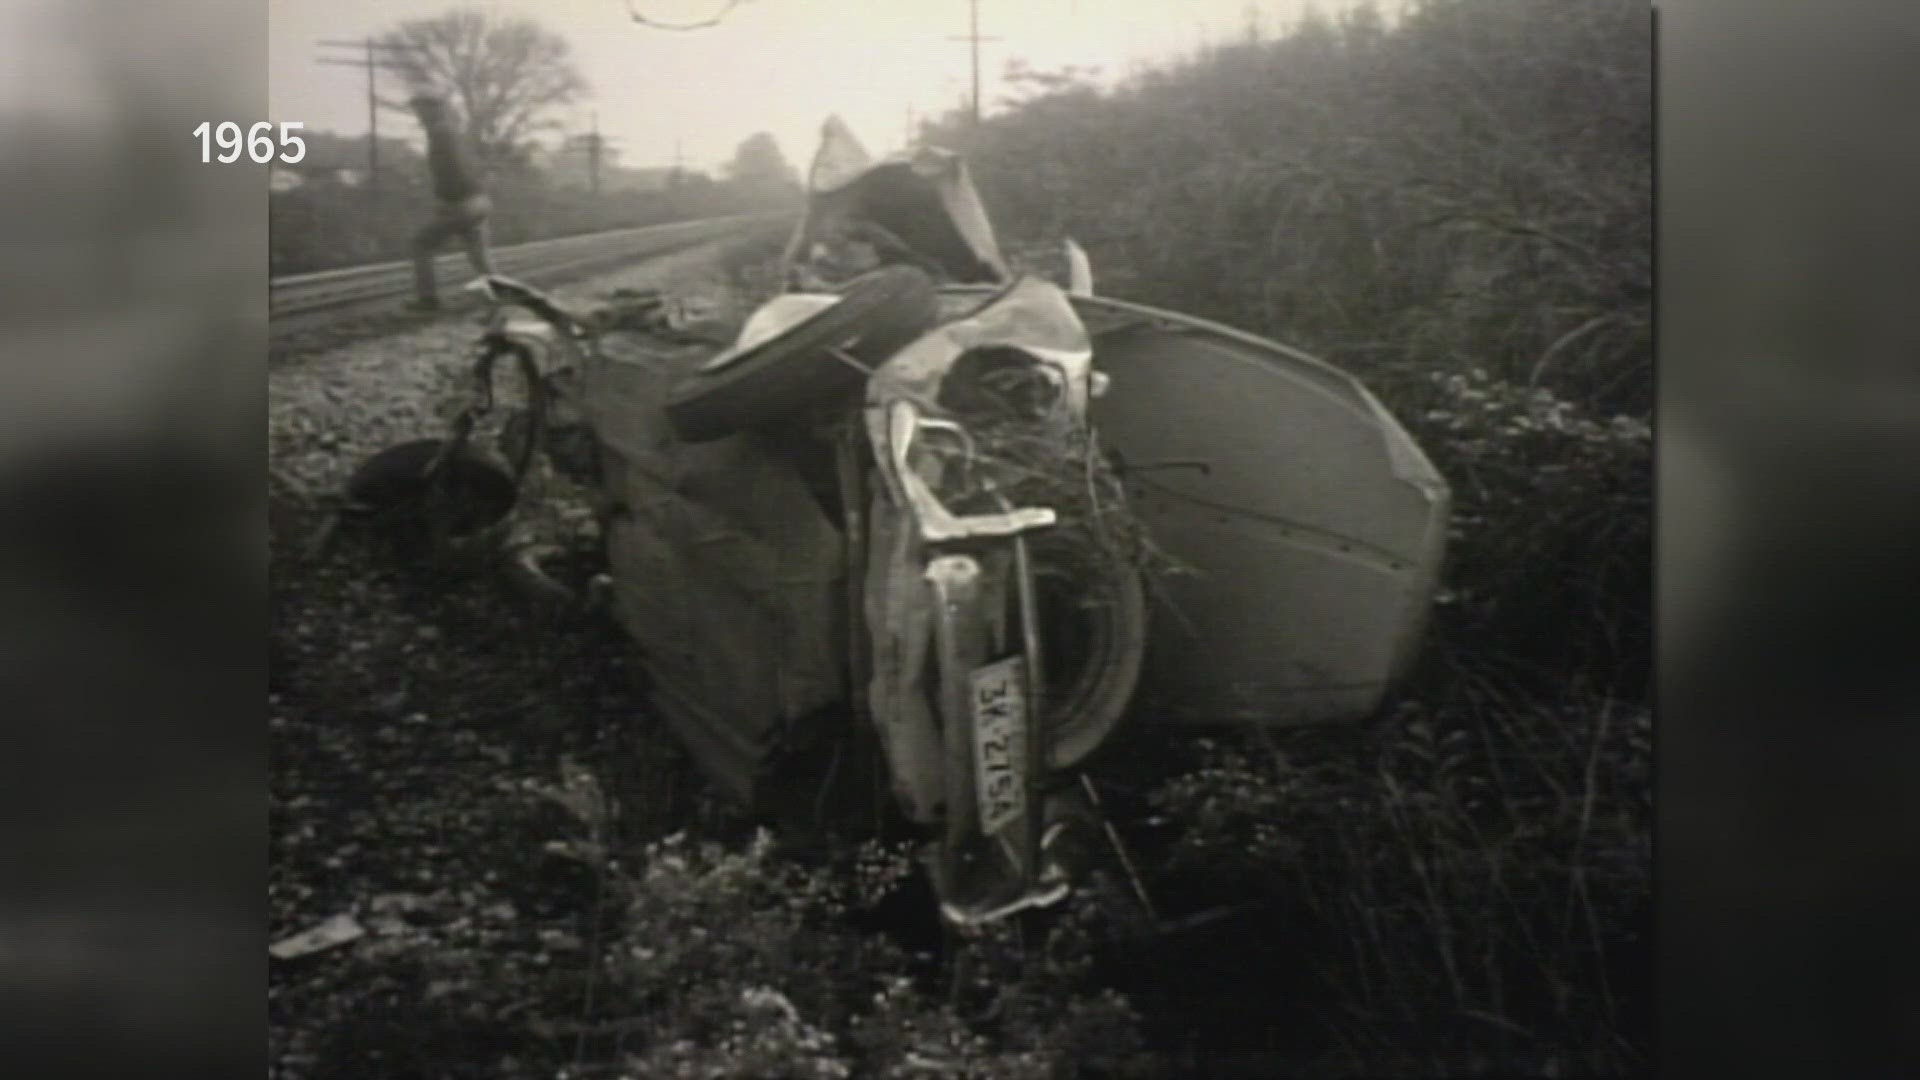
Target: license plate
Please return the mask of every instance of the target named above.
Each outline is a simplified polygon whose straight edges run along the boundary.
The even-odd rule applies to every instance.
[[[1026,809],[1026,737],[1027,709],[1023,657],[1016,656],[975,669],[971,675],[971,707],[973,720],[975,776],[982,832],[992,835],[1023,817]]]

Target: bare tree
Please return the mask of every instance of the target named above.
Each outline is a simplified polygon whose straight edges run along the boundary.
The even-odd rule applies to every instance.
[[[575,67],[569,42],[526,17],[498,17],[476,10],[459,10],[432,18],[407,21],[385,37],[391,57],[388,67],[400,77],[410,94],[434,93],[446,96],[459,109],[478,152],[491,167],[522,159],[533,135],[557,127],[552,114],[583,96],[589,85]],[[405,102],[386,102],[390,107],[405,108]]]

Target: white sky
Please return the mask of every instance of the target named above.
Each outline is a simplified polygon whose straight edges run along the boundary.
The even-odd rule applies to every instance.
[[[303,122],[309,129],[366,132],[365,75],[355,68],[317,64],[317,39],[357,39],[410,18],[436,15],[460,6],[530,16],[569,40],[594,93],[568,121],[583,131],[592,110],[628,166],[671,164],[678,139],[688,166],[710,168],[725,162],[742,139],[758,130],[770,131],[797,167],[810,160],[821,121],[837,111],[872,153],[886,153],[902,143],[910,107],[928,115],[964,101],[969,85],[968,48],[954,38],[969,29],[966,0],[747,0],[716,28],[681,34],[648,29],[630,22],[623,0],[269,0],[270,119]],[[1270,29],[1294,18],[1307,0],[980,0],[980,33],[1001,39],[982,44],[982,106],[990,110],[1003,91],[998,75],[1013,56],[1042,71],[1070,64],[1096,67],[1112,78],[1138,65],[1189,53],[1200,43],[1236,35],[1256,8]],[[719,9],[726,0],[633,0],[648,17],[666,21],[697,20]],[[382,133],[413,135],[416,127],[402,114],[382,112]],[[1321,0],[1321,10],[1337,11],[1340,0]]]

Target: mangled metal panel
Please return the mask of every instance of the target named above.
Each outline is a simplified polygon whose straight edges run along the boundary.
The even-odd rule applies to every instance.
[[[934,328],[879,367],[868,382],[865,422],[883,484],[874,494],[864,599],[874,661],[867,695],[898,794],[911,817],[922,822],[936,821],[948,779],[942,768],[942,729],[927,693],[930,653],[935,634],[934,597],[926,580],[930,541],[986,535],[1007,536],[1053,519],[1048,508],[1008,508],[1004,513],[957,517],[940,501],[952,455],[921,452],[915,443],[924,430],[953,429],[940,410],[942,384],[962,356],[981,350],[1011,348],[1031,358],[1059,392],[1054,407],[1068,425],[1083,424],[1092,385],[1092,345],[1065,292],[1040,279],[1026,278],[985,297],[969,312]]]
[[[840,642],[833,633],[844,558],[843,539],[787,456],[743,438],[688,445],[674,441],[662,407],[675,373],[703,358],[660,354],[602,360],[585,370],[580,403],[607,449],[605,482],[611,501],[606,540],[616,591],[616,613],[640,649],[656,703],[708,772],[737,796],[745,798],[782,729],[846,697]]]
[[[1093,331],[1098,365],[1113,381],[1091,410],[1104,444],[1128,476],[1129,504],[1163,551],[1195,572],[1166,576],[1158,585],[1175,610],[1156,620],[1136,708],[1160,719],[1281,724],[1358,718],[1371,713],[1414,663],[1445,551],[1449,488],[1407,432],[1356,379],[1297,350],[1211,322],[1110,299],[1075,296],[1073,302]]]
[[[1000,284],[1009,278],[1007,266],[963,159],[947,150],[925,146],[874,162],[839,117],[830,117],[823,126],[821,144],[808,174],[807,205],[785,253],[790,286],[818,290],[844,281],[876,265],[882,258],[915,263],[959,284]]]

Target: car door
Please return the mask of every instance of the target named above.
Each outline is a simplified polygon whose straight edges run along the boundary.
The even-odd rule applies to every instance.
[[[1410,670],[1419,649],[1444,553],[1450,497],[1447,485],[1404,429],[1358,380],[1300,351],[1208,321],[1105,298],[1077,296],[1075,304],[1094,337],[1096,368],[1112,380],[1092,411],[1104,445],[1124,468],[1133,506],[1160,547],[1191,572],[1162,576],[1137,708],[1150,717],[1178,722],[1287,724],[1360,718],[1372,712]]]

